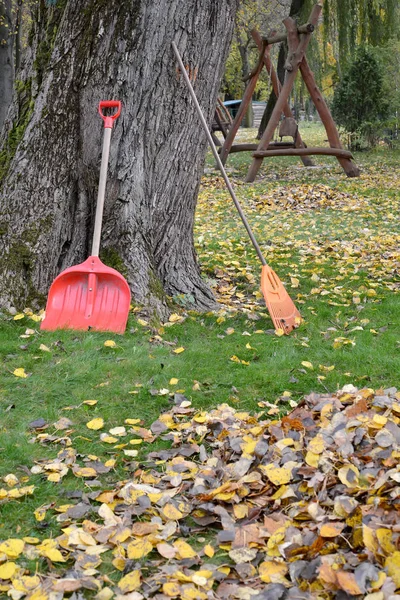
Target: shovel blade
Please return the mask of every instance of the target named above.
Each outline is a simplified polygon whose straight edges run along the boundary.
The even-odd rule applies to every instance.
[[[301,322],[301,318],[300,314],[279,278],[273,270],[268,265],[262,266],[261,279],[261,289],[269,312],[276,330],[282,329],[285,334],[289,334],[293,329],[298,327]]]
[[[115,270],[103,264],[98,257],[89,257],[84,263],[67,269],[60,274],[54,281],[50,289],[46,307],[46,315],[41,325],[41,329],[50,331],[61,329],[109,331],[119,334],[123,334],[125,330],[130,307],[130,290],[128,284],[122,275]]]

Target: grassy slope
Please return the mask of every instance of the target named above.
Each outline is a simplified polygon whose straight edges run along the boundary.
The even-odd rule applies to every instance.
[[[184,322],[154,329],[137,323],[137,315],[131,314],[126,335],[120,338],[108,334],[64,332],[42,333],[29,317],[16,321],[6,314],[0,318],[1,359],[0,376],[0,477],[12,472],[22,479],[35,460],[55,455],[58,448],[36,444],[28,423],[42,417],[50,424],[65,416],[71,419],[75,450],[105,458],[116,453],[85,427],[85,423],[96,416],[104,417],[106,429],[123,424],[124,418],[142,418],[147,427],[169,403],[169,395],[179,389],[201,410],[226,402],[256,411],[261,400],[276,402],[282,412],[290,406],[282,395],[286,390],[294,400],[311,391],[336,390],[347,383],[379,389],[399,384],[400,298],[398,292],[398,225],[399,201],[397,186],[399,170],[398,153],[381,150],[356,157],[364,172],[359,180],[348,180],[333,159],[318,160],[324,169],[303,169],[296,159],[265,160],[261,176],[254,185],[242,185],[250,155],[237,155],[229,160],[239,195],[269,261],[288,286],[306,321],[291,337],[276,337],[258,290],[259,267],[220,180],[209,162],[201,191],[195,237],[204,271],[223,303],[220,314],[198,315],[189,313]],[[34,496],[2,506],[0,539],[14,534],[17,524],[22,528],[20,535],[38,534],[40,526],[33,517],[33,510],[42,503],[61,498],[66,489],[85,486],[75,478],[66,479],[61,488],[33,476],[29,481],[39,484]],[[115,471],[105,478],[126,477],[125,463],[119,452]],[[305,140],[312,145],[321,134],[321,128],[306,129]],[[14,369],[23,367],[30,376],[24,379],[13,376]],[[117,348],[104,348],[104,342],[111,337],[117,342]],[[29,327],[37,332],[27,339],[18,337]],[[99,403],[91,407],[81,402],[95,398]],[[281,205],[291,196],[293,208]],[[172,351],[181,346],[186,350],[178,355]],[[234,355],[249,364],[233,362]],[[172,377],[180,380],[177,384],[169,384]],[[44,343],[51,352],[39,350]],[[154,395],[164,389],[166,395]],[[54,433],[52,425],[45,432]]]

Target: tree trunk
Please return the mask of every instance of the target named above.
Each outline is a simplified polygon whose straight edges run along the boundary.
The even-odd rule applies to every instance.
[[[0,0],[0,128],[1,130],[6,117],[8,109],[11,103],[13,94],[14,72],[13,45],[13,34],[11,12],[11,0]]]
[[[277,99],[274,90],[272,89],[265,109],[260,123],[257,135],[257,139],[261,139],[267,125],[274,109]],[[277,67],[277,75],[281,86],[283,86],[285,77],[285,73],[284,66],[286,60],[287,52],[286,42],[280,44],[278,56]]]
[[[241,66],[242,80],[250,74],[249,57],[248,51],[249,49],[249,39],[244,43],[238,38],[238,48],[241,59]],[[243,122],[243,126],[247,128],[252,127],[253,120],[253,116],[252,103],[250,102],[247,110],[244,117]]]
[[[36,300],[42,303],[55,276],[68,266],[82,262],[90,253],[101,149],[102,123],[96,111],[100,99],[122,99],[123,111],[113,131],[100,257],[127,277],[134,300],[166,314],[166,296],[178,296],[196,309],[208,309],[216,305],[211,291],[200,275],[193,244],[193,223],[197,196],[206,149],[206,137],[202,132],[183,80],[177,71],[171,44],[174,39],[195,82],[195,90],[210,122],[213,114],[220,81],[231,37],[238,0],[152,0],[122,0],[117,3],[106,0],[68,0],[63,10],[46,66],[41,65],[40,86],[36,94],[33,111],[13,157],[5,168],[0,196],[0,305],[23,306]],[[37,69],[40,43],[33,61]]]

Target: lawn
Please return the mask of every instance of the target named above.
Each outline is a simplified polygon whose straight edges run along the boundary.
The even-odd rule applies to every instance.
[[[400,388],[399,199],[400,152],[382,147],[356,156],[362,177],[348,180],[335,159],[318,156],[315,168],[304,168],[297,158],[266,159],[255,184],[243,184],[250,158],[249,153],[232,155],[228,160],[228,172],[268,262],[282,279],[305,320],[290,336],[277,336],[259,290],[260,266],[210,154],[201,186],[195,228],[195,243],[202,269],[221,305],[218,313],[198,314],[192,311],[191,297],[174,298],[178,307],[167,323],[153,323],[136,306],[130,315],[126,334],[120,337],[102,333],[40,332],[38,318],[28,307],[18,315],[3,313],[0,318],[1,359],[0,378],[0,539],[13,542],[0,545],[0,591],[14,598],[51,599],[50,591],[68,594],[81,589],[84,597],[111,598],[114,592],[136,599],[154,595],[163,586],[163,597],[204,598],[226,575],[238,556],[230,555],[229,536],[218,540],[203,528],[197,538],[193,510],[161,500],[167,511],[143,503],[142,512],[133,510],[125,495],[132,476],[139,484],[158,487],[157,471],[171,475],[164,461],[174,459],[169,447],[186,447],[186,457],[194,455],[189,446],[201,446],[210,414],[216,415],[212,421],[230,422],[221,404],[233,406],[235,417],[231,423],[240,431],[258,423],[247,414],[260,413],[259,419],[278,419],[297,406],[310,393],[333,398],[345,386],[354,402],[361,401],[355,390],[364,388],[365,402],[381,396],[397,399],[395,388]],[[163,523],[165,547],[155,550],[154,531],[146,530],[148,548],[132,546],[127,552],[123,529],[136,515],[141,523]],[[233,576],[234,584],[249,577],[259,587],[256,571],[261,561],[252,553],[240,557],[243,577]],[[323,129],[317,125],[304,125],[302,135],[309,146],[323,143]],[[121,536],[110,550],[105,534],[92,541],[100,522]],[[260,570],[261,583],[286,585],[285,571],[275,578],[269,576],[268,565]],[[147,589],[140,586],[147,569],[159,572],[160,584]],[[171,577],[176,560],[184,571],[200,564],[200,574]],[[74,542],[59,537],[71,536],[74,528],[93,537]],[[185,467],[193,474],[203,459],[191,459]],[[181,522],[180,538],[172,527],[168,538],[166,524]],[[130,511],[113,512],[123,498]],[[351,585],[334,583],[330,588],[347,592]],[[157,503],[156,492],[146,489],[144,493]],[[54,574],[59,584],[55,588],[46,573]],[[250,139],[254,132],[240,131],[242,139]],[[185,489],[179,475],[174,489]],[[87,549],[103,544],[97,555]],[[226,597],[243,597],[228,589]],[[211,448],[223,443],[212,437]],[[208,559],[215,567],[201,567]],[[386,564],[386,574],[395,568]],[[222,496],[223,505],[231,499]]]

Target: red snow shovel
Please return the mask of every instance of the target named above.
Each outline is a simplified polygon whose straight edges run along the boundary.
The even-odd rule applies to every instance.
[[[41,329],[46,330],[64,329],[110,331],[121,334],[125,331],[130,305],[130,289],[126,280],[118,271],[103,264],[99,258],[99,251],[106,183],[111,134],[114,122],[121,113],[121,101],[101,101],[99,105],[99,113],[104,121],[104,136],[102,156],[92,249],[92,254],[84,263],[68,268],[56,277],[50,289],[46,307],[46,315],[41,325]],[[112,116],[106,116],[103,110],[109,108],[116,109]]]

